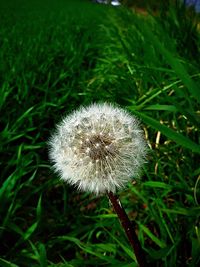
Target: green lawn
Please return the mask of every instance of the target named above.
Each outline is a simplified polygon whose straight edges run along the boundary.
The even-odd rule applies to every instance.
[[[47,142],[56,124],[64,116],[81,105],[85,105],[98,101],[117,103],[140,118],[146,137],[151,148],[145,168],[140,180],[128,185],[126,189],[119,192],[119,196],[136,229],[140,241],[146,253],[148,261],[153,267],[198,266],[200,262],[200,186],[199,146],[200,104],[200,33],[197,29],[198,16],[181,8],[165,10],[155,16],[143,16],[121,7],[116,8],[82,1],[29,1],[21,0],[17,2],[12,0],[0,3],[0,83],[1,133],[0,220],[0,267],[43,267],[47,266],[84,267],[103,266],[136,267],[135,258],[124,232],[107,198],[79,192],[74,188],[63,183],[53,171],[48,156]]]

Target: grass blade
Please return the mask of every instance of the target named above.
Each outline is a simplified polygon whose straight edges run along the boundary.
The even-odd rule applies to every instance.
[[[166,126],[160,123],[154,119],[141,112],[137,112],[137,111],[131,109],[133,113],[137,115],[139,117],[146,123],[155,129],[159,131],[164,135],[170,139],[174,141],[178,144],[193,151],[194,152],[200,154],[200,146],[185,136],[181,135],[183,134],[178,133]]]

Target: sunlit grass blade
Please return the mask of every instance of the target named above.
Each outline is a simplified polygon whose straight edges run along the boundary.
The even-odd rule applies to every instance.
[[[142,231],[144,231],[145,234],[149,236],[149,238],[161,248],[162,248],[166,247],[166,243],[161,240],[152,233],[147,227],[140,223],[139,222],[139,226]]]
[[[47,259],[46,251],[45,246],[44,244],[40,243],[38,246],[39,255],[39,259],[40,265],[42,267],[46,267],[48,266]]]
[[[170,64],[171,68],[174,70],[177,75],[182,81],[188,89],[188,90],[193,97],[199,102],[200,102],[200,96],[198,87],[194,80],[192,80],[190,76],[184,66],[181,62],[180,59],[177,58],[176,53],[175,55],[169,50],[165,48],[165,47],[160,41],[155,34],[151,31],[149,27],[146,26],[146,23],[143,28],[143,30],[146,36],[148,36],[149,39],[152,43],[158,50],[161,54],[166,60],[167,63]]]
[[[185,136],[181,134],[176,132],[168,127],[164,125],[152,118],[141,112],[136,111],[130,108],[132,112],[142,119],[145,123],[157,130],[159,131],[167,137],[172,140],[176,142],[176,143],[197,153],[200,154],[200,146]]]

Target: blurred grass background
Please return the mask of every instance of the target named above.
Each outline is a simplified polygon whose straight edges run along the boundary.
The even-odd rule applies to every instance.
[[[142,6],[144,12],[138,12],[138,5],[129,8],[95,4],[89,1],[47,0],[39,1],[12,0],[0,2],[0,77],[1,137],[0,218],[0,267],[52,266],[81,267],[99,266],[132,267],[136,266],[134,255],[123,231],[106,197],[101,197],[79,192],[59,180],[52,170],[48,157],[47,141],[55,125],[62,117],[81,105],[85,105],[95,101],[103,101],[116,102],[140,118],[144,128],[145,135],[152,149],[140,181],[130,186],[119,194],[123,204],[136,229],[140,240],[151,266],[188,266],[192,267],[200,265],[200,231],[199,224],[200,206],[199,178],[200,170],[199,161],[200,147],[199,143],[200,101],[200,48],[199,15],[195,13],[193,8],[187,9],[176,1],[163,1],[159,6]]]

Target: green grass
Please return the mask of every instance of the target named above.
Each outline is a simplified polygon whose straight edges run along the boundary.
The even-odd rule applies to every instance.
[[[171,8],[162,21],[162,16],[142,16],[124,9],[93,4],[86,1],[43,1],[21,1],[17,6],[14,0],[0,4],[0,96],[1,120],[0,235],[0,267],[46,266],[71,267],[107,266],[132,267],[136,266],[134,255],[116,216],[106,198],[78,192],[73,188],[61,182],[52,170],[48,157],[47,141],[55,125],[62,117],[81,105],[85,105],[95,101],[103,101],[116,102],[140,118],[148,141],[152,149],[140,181],[133,185],[129,184],[127,188],[119,193],[121,200],[137,230],[138,236],[152,266],[182,266],[197,266],[200,262],[200,231],[199,224],[200,206],[199,178],[200,171],[198,159],[200,152],[199,138],[200,66],[200,35],[195,24],[196,18],[189,16],[187,12]]]

